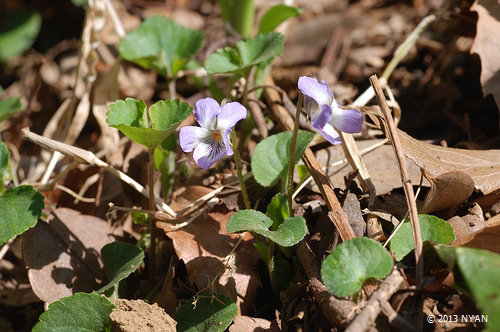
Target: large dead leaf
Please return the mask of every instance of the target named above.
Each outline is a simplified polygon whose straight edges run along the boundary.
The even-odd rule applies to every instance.
[[[436,178],[426,174],[426,177],[431,184],[431,188],[426,195],[422,208],[420,210],[421,213],[428,213],[453,207],[459,205],[468,199],[474,190],[474,183],[471,177],[459,171],[452,171],[437,176]]]
[[[448,172],[455,171],[459,171],[473,179],[475,189],[479,190],[486,195],[500,188],[500,150],[469,150],[445,147],[434,145],[417,140],[400,130],[398,130],[402,145],[404,154],[429,175],[435,178]]]
[[[500,109],[500,63],[499,59],[500,47],[500,1],[496,0],[477,0],[470,9],[478,13],[478,19],[475,39],[471,49],[471,53],[477,53],[481,60],[481,72],[480,79],[484,96],[492,93],[497,105]]]
[[[245,316],[236,316],[232,324],[229,328],[229,332],[241,332],[254,331],[267,332],[280,331],[276,323],[273,326],[272,322],[262,318],[257,318]]]
[[[237,303],[240,311],[244,313],[255,307],[256,289],[260,286],[260,280],[255,268],[259,260],[259,256],[252,244],[252,236],[247,234],[235,252],[235,258],[230,261],[229,267],[224,266],[224,260],[238,240],[238,234],[227,234],[226,229],[226,223],[233,212],[229,211],[223,204],[219,204],[211,211],[202,215],[188,225],[176,231],[169,230],[172,225],[158,221],[157,226],[165,231],[166,235],[173,240],[174,248],[178,257],[183,260],[186,265],[189,278],[197,286],[199,290],[208,289],[214,290],[227,296]],[[173,209],[179,211],[193,201],[212,191],[209,187],[191,186],[181,195],[175,198],[171,205]]]
[[[23,257],[28,269],[28,276],[34,292],[42,300],[48,303],[54,302],[60,298],[72,295],[77,292],[90,292],[99,288],[107,279],[100,253],[103,246],[116,240],[109,224],[104,220],[88,215],[82,215],[77,211],[66,208],[58,208],[50,215],[47,223],[41,221],[33,228],[23,234]]]

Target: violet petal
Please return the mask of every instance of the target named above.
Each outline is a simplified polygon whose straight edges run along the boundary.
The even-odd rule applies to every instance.
[[[197,122],[198,122],[201,127],[206,128],[211,130],[215,129],[214,126],[215,117],[217,116],[221,109],[219,104],[214,99],[210,98],[206,98],[196,101],[195,107],[193,113]]]
[[[181,127],[179,134],[179,142],[181,147],[184,152],[190,152],[201,142],[205,140],[210,133],[207,129],[200,127],[191,126]]]
[[[329,123],[336,128],[344,132],[349,133],[357,133],[361,132],[363,121],[363,117],[362,113],[356,110],[344,110],[340,108],[334,108],[331,121]]]

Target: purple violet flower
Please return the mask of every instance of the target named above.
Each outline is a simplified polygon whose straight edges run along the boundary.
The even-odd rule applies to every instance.
[[[193,112],[196,120],[201,127],[191,126],[182,127],[179,134],[180,146],[184,152],[190,152],[194,150],[193,157],[196,163],[202,168],[207,169],[225,155],[232,155],[233,151],[230,145],[228,136],[235,125],[239,121],[247,117],[247,109],[238,102],[227,103],[221,106],[213,98],[206,98],[197,101]]]
[[[340,108],[328,86],[325,81],[320,82],[316,79],[311,77],[301,76],[298,81],[298,88],[304,96],[304,100],[303,105],[309,115],[313,127],[316,128],[325,139],[334,145],[342,143],[339,135],[334,128],[347,133],[356,133],[362,130],[363,117],[360,111],[354,110],[344,110]]]

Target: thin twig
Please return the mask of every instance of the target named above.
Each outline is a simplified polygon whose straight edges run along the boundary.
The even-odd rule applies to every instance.
[[[237,172],[238,177],[241,188],[241,191],[246,209],[251,209],[247,192],[244,178],[242,174],[242,166],[241,159],[238,148],[237,149],[236,138],[235,129],[234,127],[231,133],[231,139],[233,147],[234,158],[236,166]]]
[[[400,139],[398,134],[384,95],[376,75],[372,75],[370,78],[370,82],[374,89],[380,107],[384,116],[387,126],[387,131],[393,147],[401,174],[402,181],[408,208],[410,212],[410,220],[411,224],[415,250],[416,270],[416,280],[417,290],[421,287],[423,281],[424,273],[423,257],[422,253],[423,245],[416,203],[412,185],[407,172],[406,160],[404,156]],[[417,312],[421,315],[422,311],[420,307]],[[420,318],[417,322],[423,321]]]
[[[363,309],[349,325],[345,331],[346,332],[357,332],[368,331],[374,324],[375,320],[382,310],[382,302],[389,300],[392,295],[398,290],[404,286],[405,280],[401,274],[397,269],[393,269],[393,270],[380,285],[377,290],[373,293]],[[408,330],[413,331],[414,329]]]

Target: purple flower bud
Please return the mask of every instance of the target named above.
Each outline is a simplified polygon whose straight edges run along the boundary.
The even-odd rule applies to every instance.
[[[324,80],[321,84],[317,79],[309,77],[303,76],[298,79],[298,85],[299,89],[304,96],[304,107],[309,115],[313,127],[317,129],[324,138],[334,145],[340,144],[341,142],[339,135],[334,128],[347,133],[358,133],[362,130],[363,117],[360,111],[354,110],[344,110],[340,108],[328,86]]]
[[[229,143],[229,135],[233,127],[239,121],[247,117],[247,109],[237,102],[228,103],[221,106],[213,98],[206,98],[197,101],[194,111],[194,117],[201,127],[190,126],[182,127],[179,134],[180,146],[184,152],[190,152],[194,150],[193,157],[196,163],[202,168],[207,169],[225,155],[232,155],[233,152]]]

